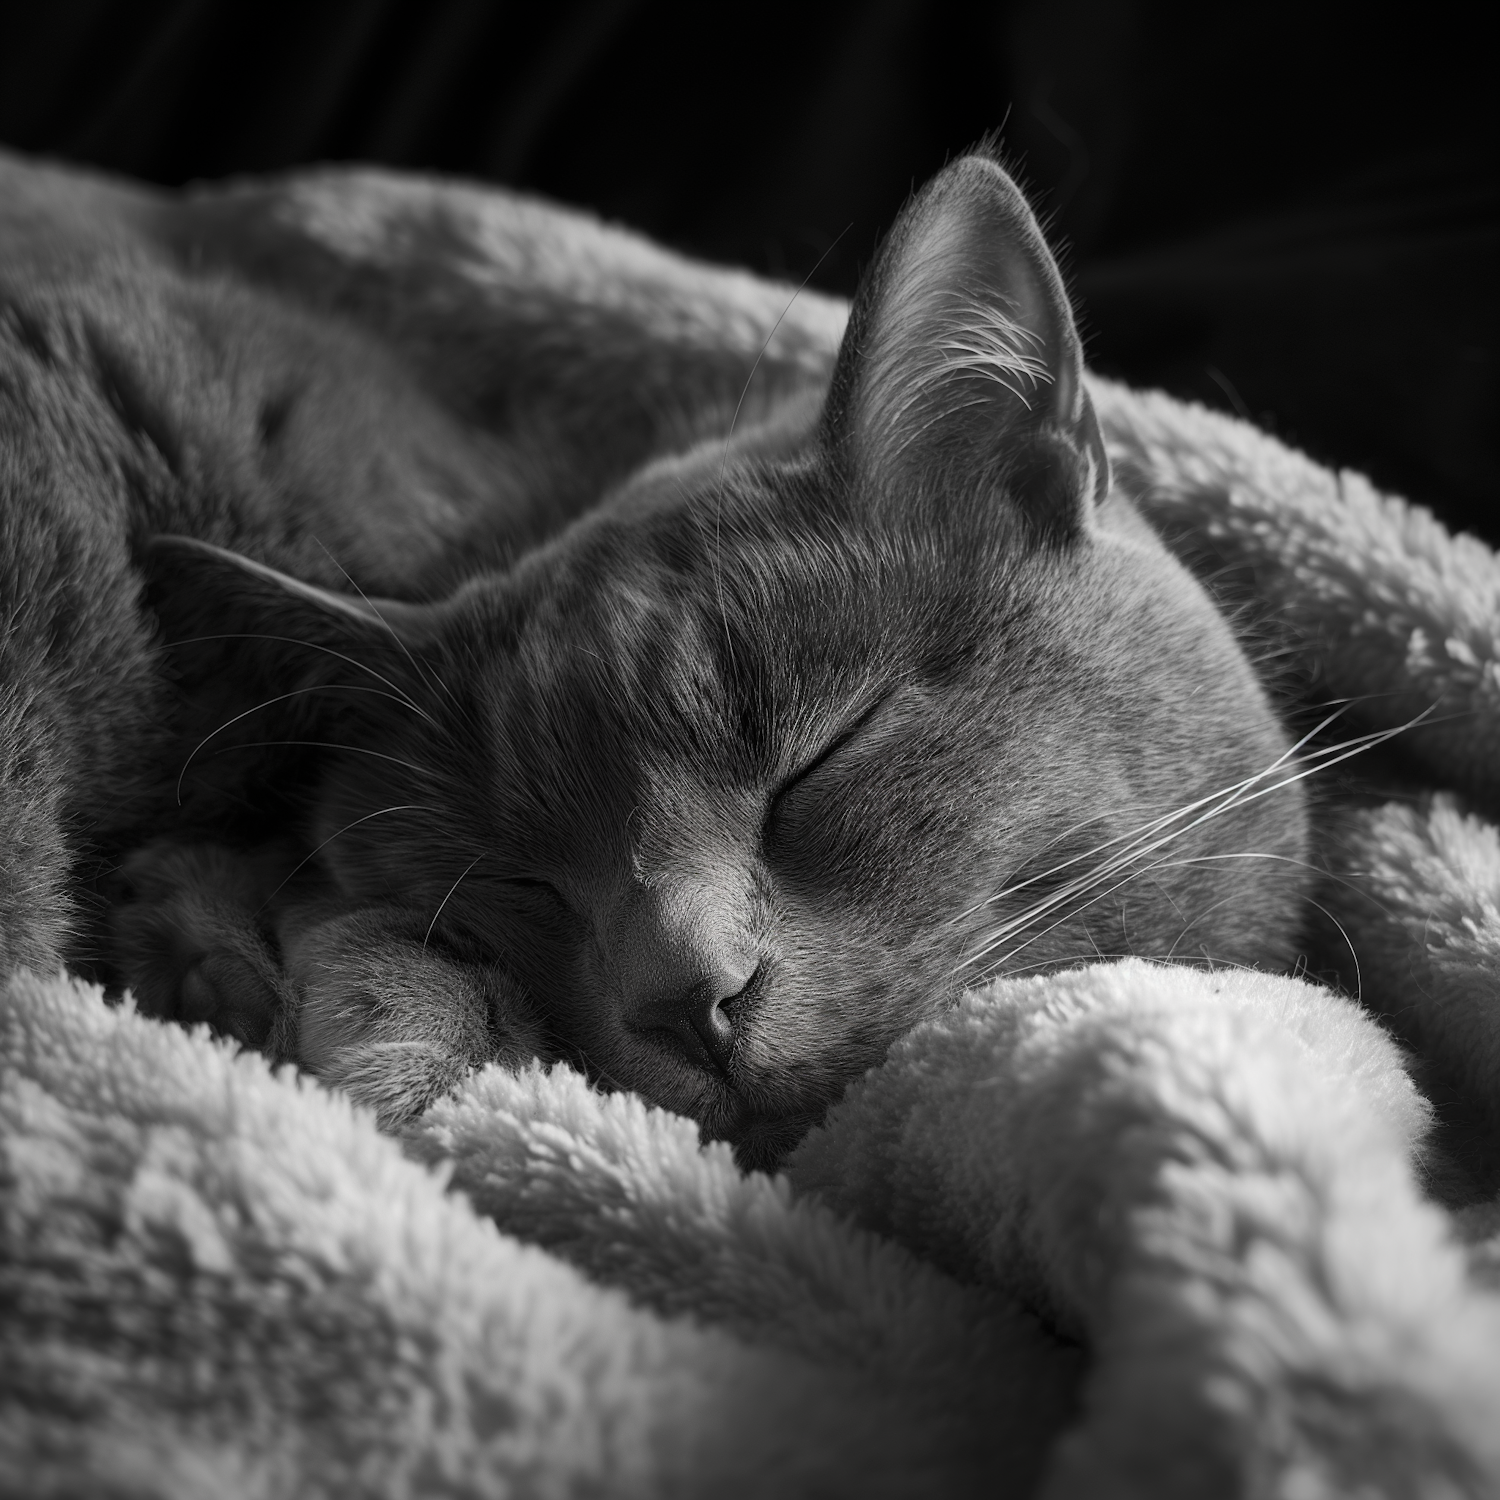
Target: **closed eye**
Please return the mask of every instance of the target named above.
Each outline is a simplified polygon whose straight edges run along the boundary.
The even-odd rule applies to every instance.
[[[785,798],[798,786],[827,764],[858,737],[888,700],[890,693],[881,697],[811,760],[792,775],[773,793],[767,811],[767,824],[773,819]]]

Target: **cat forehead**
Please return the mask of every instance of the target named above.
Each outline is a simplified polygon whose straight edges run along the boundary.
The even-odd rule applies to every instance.
[[[531,745],[543,733],[562,756],[583,745],[590,764],[695,765],[708,777],[717,761],[736,776],[748,764],[758,772],[805,752],[876,699],[899,689],[950,685],[972,665],[1005,656],[1003,636],[1028,629],[1019,584],[1008,587],[969,555],[962,585],[930,539],[919,536],[853,545],[825,534],[727,529],[716,547],[698,538],[696,567],[664,560],[648,546],[604,546],[572,560],[541,594],[512,654],[493,661],[488,696],[501,736]],[[1041,638],[1052,632],[1039,617],[1028,628]]]
[[[495,711],[518,722],[545,717],[559,724],[558,734],[590,734],[599,722],[643,755],[650,744],[723,754],[794,722],[824,727],[870,686],[946,680],[968,660],[1005,652],[997,634],[1047,636],[1050,616],[1072,611],[1064,578],[1080,559],[1048,556],[1021,544],[982,496],[872,505],[816,457],[773,462],[724,462],[721,447],[711,460],[659,464],[517,571],[508,647],[495,654],[490,695]]]
[[[652,466],[573,538],[571,569],[585,587],[627,604],[639,581],[685,600],[711,593],[722,611],[731,593],[758,606],[838,599],[841,612],[868,604],[878,589],[881,607],[899,609],[903,600],[931,591],[948,597],[961,590],[988,590],[1028,563],[1011,514],[998,495],[939,485],[927,490],[850,477],[817,452],[771,461],[727,462],[722,450],[706,445],[681,459]]]
[[[565,658],[665,674],[699,664],[728,672],[736,659],[761,661],[761,670],[834,668],[876,652],[900,658],[929,636],[950,634],[965,605],[994,598],[998,561],[977,557],[972,547],[948,547],[929,534],[900,535],[803,516],[768,518],[764,509],[684,511],[648,527],[601,531],[560,568],[529,617],[523,640],[540,665],[550,670]]]

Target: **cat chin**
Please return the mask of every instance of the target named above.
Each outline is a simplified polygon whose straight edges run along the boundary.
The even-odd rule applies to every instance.
[[[770,1118],[755,1119],[723,1137],[731,1144],[736,1164],[744,1171],[774,1172],[810,1131],[820,1124],[826,1113],[826,1109]]]

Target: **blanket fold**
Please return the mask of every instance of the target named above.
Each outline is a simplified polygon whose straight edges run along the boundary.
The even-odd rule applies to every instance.
[[[1130,961],[1047,979],[997,983],[894,1047],[884,1067],[860,1082],[791,1163],[793,1181],[972,1276],[1051,1305],[1094,1349],[1082,1423],[1059,1447],[1048,1495],[1236,1494],[1251,1475],[1257,1494],[1462,1493],[1500,1468],[1500,1302],[1472,1286],[1440,1213],[1421,1201],[1409,1163],[1429,1119],[1392,1043],[1344,1001],[1297,981],[1233,972],[1205,977]]]
[[[815,1362],[713,1331],[711,1302],[697,1323],[651,1315],[541,1251],[502,1235],[342,1099],[211,1040],[105,1006],[97,989],[21,976],[6,987],[3,1012],[3,1244],[0,1248],[0,1493],[11,1495],[626,1494],[943,1493],[979,1493],[1001,1472],[1034,1473],[1062,1410],[1033,1361],[1013,1357],[1004,1316],[995,1319],[982,1412],[941,1410],[907,1382],[873,1377],[845,1340],[844,1359]],[[846,1259],[885,1258],[894,1303],[914,1296],[902,1282],[940,1282],[891,1248],[843,1244]],[[884,1291],[877,1269],[862,1295]],[[959,1295],[938,1286],[935,1307]]]

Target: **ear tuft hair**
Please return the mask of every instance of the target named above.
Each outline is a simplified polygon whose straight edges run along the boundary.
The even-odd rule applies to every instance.
[[[1108,462],[1083,381],[1082,350],[1061,276],[1024,197],[992,158],[978,154],[955,162],[910,202],[889,236],[856,299],[825,412],[824,440],[856,484],[897,502],[906,492],[992,491],[1013,501],[1033,532],[1064,539],[1086,524],[1089,505],[1108,491]]]

